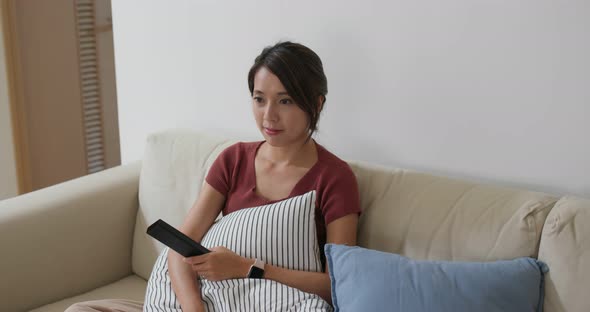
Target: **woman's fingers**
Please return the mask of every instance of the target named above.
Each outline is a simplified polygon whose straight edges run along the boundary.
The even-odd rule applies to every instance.
[[[198,256],[183,258],[183,261],[191,265],[191,269],[198,274],[201,278],[213,281],[222,280],[230,278],[240,277],[242,274],[235,274],[235,266],[240,264],[241,257],[225,247],[219,246],[211,248],[211,250],[213,252]]]
[[[210,250],[214,252],[229,251],[231,252],[232,251],[222,246],[217,246],[210,249]]]
[[[200,264],[198,265],[192,265],[193,270],[199,272],[200,274],[203,273],[208,272],[210,268],[209,267],[208,265],[204,264]]]
[[[206,262],[208,257],[208,255],[206,254],[204,255],[197,256],[191,257],[183,258],[183,262],[194,265],[197,264],[201,264]]]

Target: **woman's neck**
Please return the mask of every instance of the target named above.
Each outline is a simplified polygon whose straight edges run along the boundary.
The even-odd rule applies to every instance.
[[[283,166],[291,166],[289,165],[304,166],[308,163],[314,163],[317,159],[317,148],[313,139],[309,138],[308,140],[295,144],[283,147],[272,146],[269,144],[264,144],[265,149],[262,156],[267,160],[276,165]]]

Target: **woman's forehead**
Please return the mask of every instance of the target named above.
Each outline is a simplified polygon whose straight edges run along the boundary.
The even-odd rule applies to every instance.
[[[285,88],[278,77],[273,73],[265,67],[261,67],[255,75],[254,80],[254,93],[260,93],[268,95],[272,94],[281,95],[286,95],[288,94]]]

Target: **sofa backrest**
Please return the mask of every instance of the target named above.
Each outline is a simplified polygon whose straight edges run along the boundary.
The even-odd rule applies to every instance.
[[[186,214],[192,206],[200,191],[206,172],[219,153],[234,142],[227,139],[199,133],[187,130],[171,130],[150,135],[147,139],[140,177],[139,194],[139,208],[136,221],[132,255],[132,271],[147,280],[157,257],[164,246],[146,234],[147,227],[160,218],[178,228],[184,220]]]
[[[514,258],[524,256],[537,257],[542,228],[548,213],[557,199],[547,194],[481,184],[405,170],[385,168],[353,161],[351,165],[359,183],[363,213],[360,220],[358,242],[361,246],[400,254],[416,259],[442,260],[483,261]]]
[[[481,261],[514,258],[524,256],[537,257],[540,248],[539,258],[549,264],[550,272],[547,278],[547,311],[582,311],[565,308],[587,306],[584,295],[566,295],[564,290],[570,294],[585,291],[590,285],[590,272],[583,265],[590,262],[590,201],[563,197],[553,210],[557,198],[547,194],[475,183],[404,170],[381,167],[360,162],[349,162],[358,180],[363,213],[360,219],[358,237],[360,246],[401,254],[416,259]],[[138,212],[134,237],[132,270],[139,275],[148,280],[154,262],[163,246],[145,234],[148,225],[161,218],[178,228],[197,197],[208,169],[219,153],[235,141],[187,130],[173,130],[150,135],[147,142],[140,177],[139,196],[140,208]]]

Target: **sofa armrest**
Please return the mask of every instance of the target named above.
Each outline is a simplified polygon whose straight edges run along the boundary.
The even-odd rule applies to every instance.
[[[565,196],[558,201],[548,215],[543,229],[539,252],[539,260],[543,261],[549,266],[549,271],[545,277],[545,292],[544,311],[550,312],[575,311],[590,311],[590,300],[588,300],[588,290],[590,286],[590,271],[588,267],[590,260],[590,199],[571,196]]]
[[[131,262],[132,244],[136,215],[138,208],[138,193],[140,161],[79,178],[0,202],[0,295],[0,311],[17,311],[26,310],[78,294],[115,281],[131,274]]]

